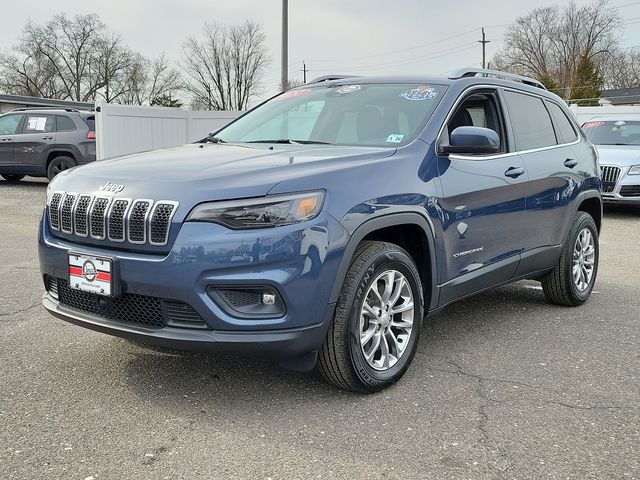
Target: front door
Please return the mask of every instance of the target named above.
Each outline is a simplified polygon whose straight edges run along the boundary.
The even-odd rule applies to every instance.
[[[443,219],[443,234],[440,263],[441,305],[511,279],[516,271],[524,241],[522,231],[525,219],[527,172],[523,161],[517,154],[509,153],[506,125],[500,98],[495,90],[485,89],[475,91],[465,98],[448,121],[443,136],[460,126],[478,126],[492,129],[497,132],[501,140],[501,153],[490,155],[452,155],[438,158],[443,195],[439,202]]]
[[[55,116],[50,114],[34,113],[28,113],[22,125],[22,128],[19,134],[14,136],[14,163],[17,169],[24,173],[42,174],[46,173],[46,162],[49,152],[55,147]]]

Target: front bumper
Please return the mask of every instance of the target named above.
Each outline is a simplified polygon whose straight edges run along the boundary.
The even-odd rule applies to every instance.
[[[232,231],[218,225],[203,223],[183,223],[169,254],[134,252],[101,246],[82,244],[53,236],[47,224],[47,214],[43,215],[39,237],[39,257],[42,275],[60,279],[68,279],[68,251],[113,259],[117,264],[119,288],[123,295],[140,295],[182,302],[192,307],[206,324],[206,328],[194,329],[173,327],[151,328],[98,315],[70,307],[48,293],[43,296],[43,306],[56,317],[91,329],[148,343],[178,349],[261,354],[278,357],[293,357],[317,350],[322,345],[334,306],[329,299],[343,252],[344,228],[325,212],[311,222],[272,229],[248,231]],[[248,287],[257,285],[266,285],[276,290],[286,305],[286,312],[278,318],[239,318],[228,313],[207,294],[208,287]],[[259,255],[251,255],[251,246],[257,243],[263,246]],[[334,237],[342,240],[333,243]]]

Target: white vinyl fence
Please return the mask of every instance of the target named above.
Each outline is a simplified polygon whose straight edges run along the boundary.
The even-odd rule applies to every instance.
[[[174,108],[131,106],[96,102],[96,135],[97,159],[101,160],[129,154],[182,145],[205,138],[209,133],[220,128],[239,116],[241,112],[231,111],[193,111]]]
[[[583,106],[571,105],[569,107],[574,114],[580,126],[581,125],[593,117],[597,116],[612,115],[623,115],[640,120],[640,105],[628,106],[610,106],[612,105],[587,107]]]

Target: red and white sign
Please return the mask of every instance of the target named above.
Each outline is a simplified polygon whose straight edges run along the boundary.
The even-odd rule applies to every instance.
[[[69,253],[69,285],[71,288],[105,296],[110,296],[112,293],[112,260],[86,255]]]

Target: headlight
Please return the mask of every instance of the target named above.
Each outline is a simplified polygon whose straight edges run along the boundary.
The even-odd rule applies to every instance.
[[[305,221],[316,217],[321,211],[325,194],[322,190],[296,194],[278,195],[249,199],[206,203],[196,206],[188,216],[186,221],[214,222],[232,229],[246,229],[276,227]]]
[[[640,175],[640,165],[635,165],[630,168],[628,172],[629,175]]]

